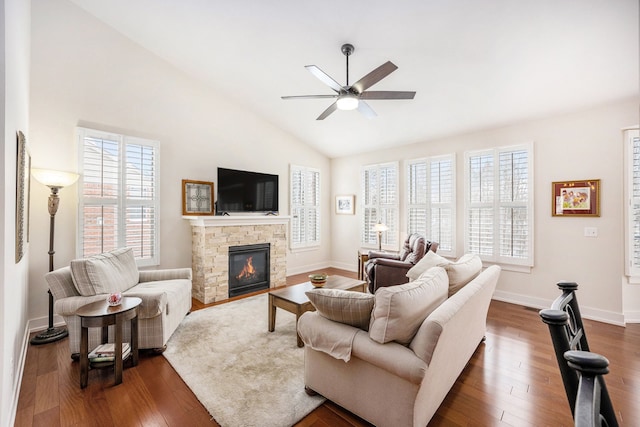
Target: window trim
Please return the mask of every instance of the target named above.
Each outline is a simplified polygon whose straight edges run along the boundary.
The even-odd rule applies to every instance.
[[[442,256],[456,257],[456,238],[457,219],[456,198],[456,153],[450,153],[441,155],[406,160],[404,169],[406,194],[405,203],[405,210],[406,232],[409,234],[413,232],[410,229],[410,220],[409,216],[411,207],[419,205],[411,203],[410,180],[410,167],[415,164],[425,163],[427,168],[427,200],[424,206],[427,212],[427,222],[431,223],[431,211],[432,207],[430,186],[431,180],[431,168],[433,162],[441,162],[448,159],[451,163],[452,177],[452,201],[449,203],[440,203],[439,205],[450,207],[452,213],[451,230],[451,250],[444,250],[442,246],[438,246],[438,254]],[[433,236],[424,236],[429,240],[433,239],[439,241]]]
[[[156,167],[154,171],[156,178],[154,184],[156,196],[154,200],[137,200],[132,204],[154,206],[156,225],[153,230],[154,248],[154,256],[149,258],[135,258],[138,267],[158,266],[160,262],[160,237],[161,209],[160,196],[161,192],[160,177],[160,145],[159,141],[87,128],[79,127],[76,130],[78,145],[78,169],[80,176],[78,184],[78,212],[76,248],[76,256],[80,258],[84,257],[82,249],[84,236],[84,205],[94,200],[103,205],[115,205],[120,206],[117,212],[119,224],[125,224],[126,208],[133,203],[127,201],[125,188],[118,188],[118,197],[112,203],[108,200],[89,198],[83,196],[84,180],[84,140],[87,136],[113,140],[118,142],[120,148],[118,162],[120,166],[125,165],[125,167],[119,167],[119,182],[124,187],[126,183],[127,168],[126,164],[126,145],[143,145],[153,147]],[[117,247],[124,247],[126,240],[126,227],[119,227],[117,241]]]
[[[289,245],[292,252],[316,249],[321,246],[322,222],[321,197],[322,193],[321,172],[319,168],[308,167],[291,164],[290,166],[289,181],[289,207],[291,216],[291,220],[289,221],[290,227]],[[294,204],[293,197],[293,188],[294,180],[293,175],[295,170],[298,170],[304,173],[313,173],[317,174],[318,186],[318,196],[316,199],[315,205],[311,206],[300,205],[302,209],[315,209],[318,216],[317,233],[318,239],[313,241],[308,239],[300,243],[293,243],[294,209],[298,206]]]
[[[534,214],[535,210],[534,203],[534,142],[519,144],[464,152],[464,243],[465,253],[470,253],[469,244],[469,212],[471,207],[470,196],[470,178],[469,161],[471,157],[489,154],[493,156],[494,165],[497,165],[494,174],[494,197],[492,202],[485,205],[492,206],[494,211],[493,216],[494,220],[493,227],[494,244],[492,255],[479,255],[483,262],[507,266],[513,266],[518,271],[527,271],[534,266],[534,231],[535,221]],[[500,207],[514,204],[500,201],[499,170],[499,154],[508,152],[527,150],[527,177],[528,181],[527,196],[528,239],[527,244],[528,257],[522,259],[500,256],[499,228],[500,224]]]
[[[633,209],[633,171],[634,167],[633,142],[635,138],[640,138],[640,131],[638,127],[623,128],[624,160],[624,196],[626,200],[624,212],[625,218],[624,224],[625,230],[625,240],[624,245],[625,251],[625,274],[630,284],[640,284],[640,265],[636,266],[633,265],[634,246],[634,239],[632,238],[636,224],[634,220]]]

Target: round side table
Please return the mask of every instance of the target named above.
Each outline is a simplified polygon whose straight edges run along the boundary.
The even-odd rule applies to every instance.
[[[87,387],[89,366],[88,331],[88,327],[102,327],[102,343],[106,343],[108,338],[108,326],[115,325],[115,352],[114,357],[115,385],[122,383],[122,371],[123,367],[122,352],[123,325],[125,321],[131,320],[131,354],[133,366],[138,365],[138,328],[137,309],[143,300],[137,297],[123,297],[121,303],[116,306],[110,306],[106,300],[94,302],[81,307],[75,312],[81,319],[80,366],[80,384],[81,388]]]

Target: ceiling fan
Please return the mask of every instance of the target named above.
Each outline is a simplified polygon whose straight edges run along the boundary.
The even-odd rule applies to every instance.
[[[413,99],[416,93],[412,91],[366,91],[399,67],[389,61],[370,72],[352,85],[349,85],[349,57],[354,51],[354,46],[350,44],[345,44],[340,48],[346,59],[346,86],[341,85],[315,65],[309,65],[305,66],[313,75],[336,92],[335,94],[325,95],[282,96],[281,99],[316,99],[331,98],[336,99],[316,120],[323,120],[337,109],[344,110],[352,110],[356,109],[366,117],[371,119],[377,116],[375,112],[364,100],[372,100]]]

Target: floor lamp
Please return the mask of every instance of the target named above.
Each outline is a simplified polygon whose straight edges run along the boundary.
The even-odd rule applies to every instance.
[[[49,256],[49,272],[54,271],[54,240],[55,218],[60,201],[58,193],[61,188],[71,185],[78,179],[79,175],[74,173],[41,169],[32,169],[31,173],[36,180],[50,188],[51,192],[48,199],[48,210],[50,215]],[[48,292],[49,302],[48,327],[46,330],[32,338],[30,342],[34,345],[44,344],[60,340],[68,335],[67,329],[53,327],[53,296],[49,288]]]

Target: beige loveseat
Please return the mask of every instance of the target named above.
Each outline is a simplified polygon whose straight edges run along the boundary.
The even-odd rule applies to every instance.
[[[310,291],[309,296],[318,311],[305,313],[299,320],[298,331],[305,344],[305,360],[304,379],[306,388],[323,396],[379,427],[424,426],[429,422],[485,335],[487,311],[500,273],[499,266],[491,266],[463,285],[449,297],[449,278],[451,271],[441,267],[433,267],[410,283],[388,288],[380,288],[375,295],[350,296],[327,289]],[[366,316],[367,309],[371,310],[370,319]]]
[[[139,348],[163,350],[166,343],[184,317],[191,310],[192,268],[139,271],[134,258],[132,248],[124,248],[83,259],[71,261],[71,265],[46,274],[45,278],[55,299],[54,312],[62,316],[67,325],[69,333],[69,347],[73,358],[80,353],[80,318],[74,314],[78,308],[92,302],[106,299],[109,293],[121,291],[123,296],[134,296],[142,298],[142,303],[138,310]],[[93,348],[101,342],[100,328],[89,328],[89,349]],[[124,342],[130,341],[130,323],[125,321],[124,332]],[[109,340],[113,339],[113,327],[109,327]]]

